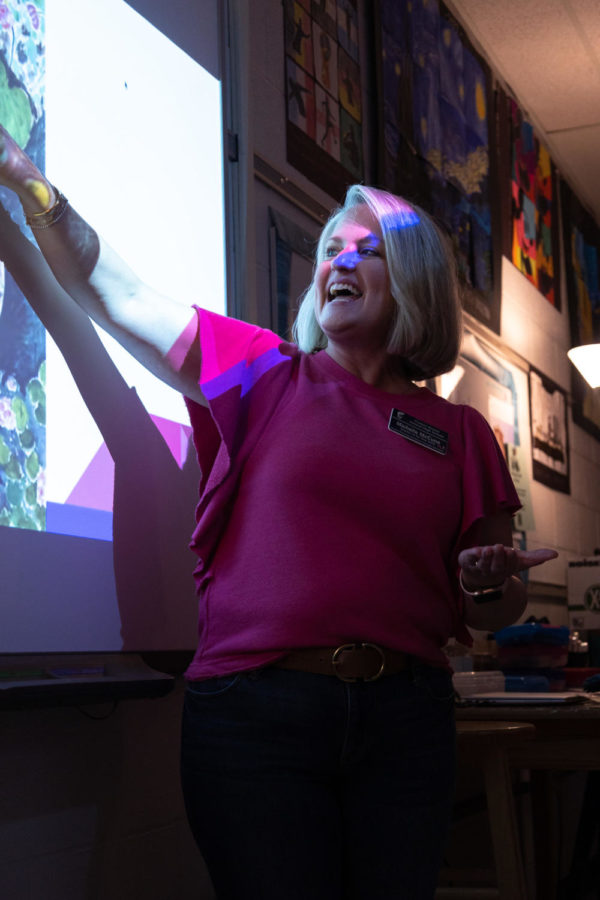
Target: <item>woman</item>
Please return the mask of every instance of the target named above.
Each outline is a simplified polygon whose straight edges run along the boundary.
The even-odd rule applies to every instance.
[[[511,514],[520,506],[498,445],[483,417],[468,407],[454,406],[413,382],[452,369],[460,345],[460,315],[454,266],[446,241],[424,211],[384,192],[356,185],[325,227],[318,246],[314,277],[300,308],[293,345],[262,329],[198,309],[191,313],[142,284],[3,132],[0,150],[0,181],[18,194],[42,251],[66,292],[146,366],[186,396],[203,474],[193,547],[199,558],[195,574],[200,602],[200,641],[188,677],[183,726],[182,763],[184,794],[191,826],[221,900],[431,898],[434,892],[452,801],[454,735],[451,675],[442,649],[452,635],[469,643],[466,626],[493,631],[516,620],[525,608],[525,588],[515,573],[556,556],[552,551],[523,552],[512,549]]]

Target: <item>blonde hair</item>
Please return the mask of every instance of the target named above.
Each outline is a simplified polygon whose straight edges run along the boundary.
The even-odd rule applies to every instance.
[[[317,246],[313,279],[303,297],[292,330],[294,339],[302,351],[312,352],[327,347],[327,338],[319,326],[315,311],[316,288],[315,278],[318,265],[324,258],[325,245],[340,220],[358,206],[365,204],[379,224],[382,233],[389,275],[391,293],[396,305],[396,312],[387,343],[387,352],[398,357],[404,373],[410,378],[416,380],[431,378],[452,369],[459,353],[462,329],[462,316],[455,262],[449,240],[425,211],[397,196],[379,189],[360,185],[349,187],[343,207],[336,209],[323,229]]]

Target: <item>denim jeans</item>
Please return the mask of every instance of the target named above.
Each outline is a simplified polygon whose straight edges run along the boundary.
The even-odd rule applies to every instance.
[[[221,900],[432,900],[451,813],[455,755],[452,679],[445,671],[416,663],[412,670],[371,682],[344,683],[336,677],[269,668],[192,683],[187,688],[183,715],[182,781],[189,823]]]

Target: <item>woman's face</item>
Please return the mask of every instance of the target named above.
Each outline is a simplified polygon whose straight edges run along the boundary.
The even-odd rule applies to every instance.
[[[362,205],[355,208],[338,220],[325,244],[323,257],[317,268],[315,310],[318,323],[330,342],[356,345],[386,347],[394,315],[395,303],[390,292],[388,271],[382,234],[377,221],[366,206]]]

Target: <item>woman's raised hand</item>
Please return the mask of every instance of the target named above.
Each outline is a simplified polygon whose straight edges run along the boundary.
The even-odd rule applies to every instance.
[[[0,125],[0,184],[15,192],[19,197],[26,212],[34,214],[47,210],[54,202],[55,198],[53,188],[44,176],[14,140],[4,127]]]

